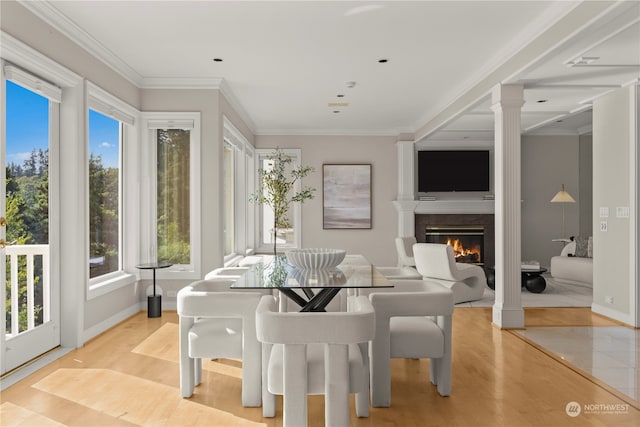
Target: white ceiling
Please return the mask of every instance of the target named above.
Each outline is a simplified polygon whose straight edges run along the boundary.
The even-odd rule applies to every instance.
[[[499,83],[524,83],[526,100],[521,122],[526,133],[580,134],[591,131],[590,100],[614,89],[640,81],[640,2],[600,2],[556,1],[314,1],[256,1],[54,1],[21,3],[92,52],[139,87],[221,87],[255,134],[415,134],[416,138],[445,140],[465,138],[492,139],[493,119],[488,88]],[[569,67],[567,62],[581,56],[599,58],[589,65]],[[328,104],[348,102],[348,106],[332,106]],[[354,81],[356,87],[348,88],[346,83]]]

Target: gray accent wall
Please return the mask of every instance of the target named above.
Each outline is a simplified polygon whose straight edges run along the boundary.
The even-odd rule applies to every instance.
[[[578,233],[583,236],[592,235],[593,231],[593,144],[591,135],[581,135],[579,138],[579,200],[577,199],[579,203],[579,229]]]
[[[564,244],[551,240],[580,234],[581,193],[590,193],[590,183],[583,182],[585,188],[581,188],[580,149],[578,136],[522,136],[522,142],[522,256],[523,260],[537,260],[544,266],[549,267],[551,257],[559,254]],[[564,183],[565,189],[577,202],[569,204],[553,203],[549,202],[561,188]],[[565,209],[566,236],[562,236],[562,210],[563,204]]]

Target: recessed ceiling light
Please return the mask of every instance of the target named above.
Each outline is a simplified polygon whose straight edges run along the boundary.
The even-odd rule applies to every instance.
[[[340,110],[333,110],[332,112],[336,114],[340,113]]]
[[[378,63],[387,63],[388,61],[388,59],[384,58],[380,59],[379,58]]]
[[[224,60],[221,58],[213,58],[213,61],[216,62],[221,62]]]
[[[560,119],[561,120],[556,120],[556,123],[561,123],[564,121]]]
[[[352,88],[355,87],[356,83],[355,81],[350,81],[346,83],[346,85],[348,88]]]
[[[548,101],[547,99],[542,99],[540,100],[536,101],[539,103],[544,103]]]
[[[345,97],[345,95],[343,94],[337,94],[336,97],[341,98]]]

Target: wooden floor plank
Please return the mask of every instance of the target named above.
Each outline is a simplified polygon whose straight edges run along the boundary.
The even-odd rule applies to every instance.
[[[78,426],[278,426],[282,424],[282,401],[279,397],[276,418],[263,418],[261,408],[243,408],[240,403],[240,363],[232,360],[206,361],[203,371],[203,381],[190,399],[181,399],[179,391],[177,317],[175,312],[164,312],[161,318],[149,319],[144,312],[136,315],[4,391],[0,399],[2,406],[0,425],[21,425],[19,421],[35,416],[57,425]],[[640,411],[630,405],[626,412],[618,414],[582,414],[574,418],[568,416],[565,410],[567,404],[574,401],[583,404],[626,404],[623,400],[511,333],[491,326],[491,308],[456,308],[454,318],[452,395],[442,398],[428,380],[429,365],[427,360],[392,360],[392,408],[372,408],[369,418],[356,418],[352,403],[352,426],[585,426],[640,426]],[[617,324],[590,312],[589,308],[571,309],[526,309],[526,326]],[[322,396],[310,396],[309,401],[309,426],[324,426],[324,405]]]

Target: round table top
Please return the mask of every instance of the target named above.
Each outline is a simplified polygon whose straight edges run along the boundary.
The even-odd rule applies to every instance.
[[[136,268],[141,269],[158,269],[171,267],[173,264],[168,262],[162,261],[158,261],[160,262],[155,262],[140,264],[136,265]]]

